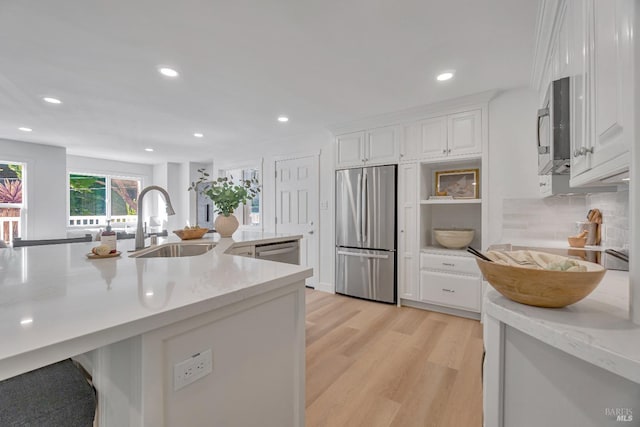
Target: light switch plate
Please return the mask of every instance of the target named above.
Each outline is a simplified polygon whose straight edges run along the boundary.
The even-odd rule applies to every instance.
[[[195,354],[189,358],[174,365],[174,391],[179,390],[212,372],[212,349],[208,349],[204,351]]]

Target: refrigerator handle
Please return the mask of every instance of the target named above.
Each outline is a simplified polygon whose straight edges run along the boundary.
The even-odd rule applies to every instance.
[[[363,242],[362,241],[362,173],[359,173],[358,176],[357,188],[356,201],[356,238],[359,243]]]
[[[387,254],[377,254],[357,253],[339,250],[337,253],[338,255],[349,256],[364,258],[379,259],[389,259],[389,255]]]
[[[363,185],[362,196],[362,214],[361,218],[362,230],[362,242],[365,243],[368,238],[367,234],[368,218],[369,211],[368,206],[368,183],[367,174],[365,170],[363,170],[363,180],[362,187]]]

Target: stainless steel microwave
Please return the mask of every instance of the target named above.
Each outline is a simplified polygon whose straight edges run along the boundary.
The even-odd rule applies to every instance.
[[[538,175],[554,174],[568,174],[570,170],[571,155],[570,126],[570,80],[568,76],[551,82],[546,94],[543,107],[538,111],[537,128]]]

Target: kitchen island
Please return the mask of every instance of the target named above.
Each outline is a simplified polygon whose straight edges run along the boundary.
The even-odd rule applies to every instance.
[[[0,356],[0,380],[70,357],[76,356],[92,372],[99,399],[100,426],[247,425],[304,425],[304,280],[312,275],[310,268],[224,254],[238,243],[295,240],[298,236],[239,233],[234,239],[205,238],[197,241],[215,243],[213,250],[198,256],[171,258],[131,258],[126,251],[133,248],[133,240],[118,242],[121,257],[90,260],[85,256],[96,243],[85,243],[0,249]],[[210,349],[212,356],[212,373],[176,391],[174,377],[175,365]],[[158,242],[179,241],[174,236]]]
[[[640,426],[640,327],[632,322],[629,315],[629,281],[627,272],[609,270],[598,287],[585,299],[561,309],[551,309],[528,306],[509,300],[491,288],[484,296],[484,335],[486,354],[484,369],[484,402],[485,426],[497,427],[560,426],[600,427],[621,425]]]

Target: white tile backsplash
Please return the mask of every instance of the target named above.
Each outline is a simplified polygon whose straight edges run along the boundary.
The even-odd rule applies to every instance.
[[[544,240],[554,240],[566,242],[567,236],[576,234],[576,221],[586,221],[588,210],[596,208],[601,210],[603,218],[602,246],[611,247],[627,247],[629,243],[629,192],[626,188],[615,192],[557,196],[540,199],[503,199],[503,224],[502,241],[507,242],[514,240],[520,241],[530,239],[535,241]]]

